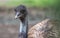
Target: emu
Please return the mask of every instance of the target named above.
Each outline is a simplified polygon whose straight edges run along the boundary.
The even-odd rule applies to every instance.
[[[15,17],[16,19],[18,18],[20,20],[19,37],[18,38],[50,38],[50,37],[53,38],[54,35],[54,38],[56,38],[55,34],[56,35],[55,31],[54,33],[52,32],[50,33],[51,30],[52,30],[53,27],[53,24],[51,23],[52,21],[50,19],[46,19],[40,22],[40,23],[38,23],[29,29],[29,31],[28,31],[28,21],[27,21],[28,18],[27,16],[28,15],[26,7],[24,5],[21,5],[15,8],[16,16]],[[53,21],[53,22],[55,22]],[[51,34],[49,35],[49,34]],[[52,35],[52,36],[51,36]]]

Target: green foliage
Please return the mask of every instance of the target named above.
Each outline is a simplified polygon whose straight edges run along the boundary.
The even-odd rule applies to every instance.
[[[21,4],[27,5],[29,7],[33,6],[40,7],[46,7],[55,5],[55,4],[57,0],[7,0],[9,1],[5,2],[5,5],[10,6],[17,6]],[[2,1],[2,3],[3,3],[3,2]],[[1,5],[1,4],[0,3],[0,5]]]
[[[51,18],[55,19],[60,20],[60,0],[55,0],[53,6],[52,4],[48,7],[50,7],[49,12],[48,12],[45,14]]]

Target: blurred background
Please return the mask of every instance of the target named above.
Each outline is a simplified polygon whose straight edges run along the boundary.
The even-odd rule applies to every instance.
[[[19,22],[20,24],[19,19],[15,19],[14,17],[15,15],[14,8],[20,5],[21,5],[21,4],[26,6],[28,11],[28,24],[30,29],[33,25],[34,25],[43,20],[46,18],[49,18],[59,20],[59,24],[60,22],[60,0],[0,0],[0,38],[18,38],[18,34],[19,24]],[[58,29],[56,30],[59,30],[60,33],[60,26],[57,25]],[[60,34],[57,35],[60,36]]]

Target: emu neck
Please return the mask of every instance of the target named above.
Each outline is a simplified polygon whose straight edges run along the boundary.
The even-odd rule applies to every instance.
[[[20,33],[24,33],[22,34],[23,38],[27,38],[28,26],[28,24],[27,17],[22,18],[24,17],[20,18]]]

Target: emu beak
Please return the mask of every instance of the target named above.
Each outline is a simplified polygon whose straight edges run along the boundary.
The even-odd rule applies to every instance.
[[[17,12],[15,16],[15,19],[17,19],[19,15],[19,12]]]
[[[16,14],[15,19],[17,19],[18,18]]]

